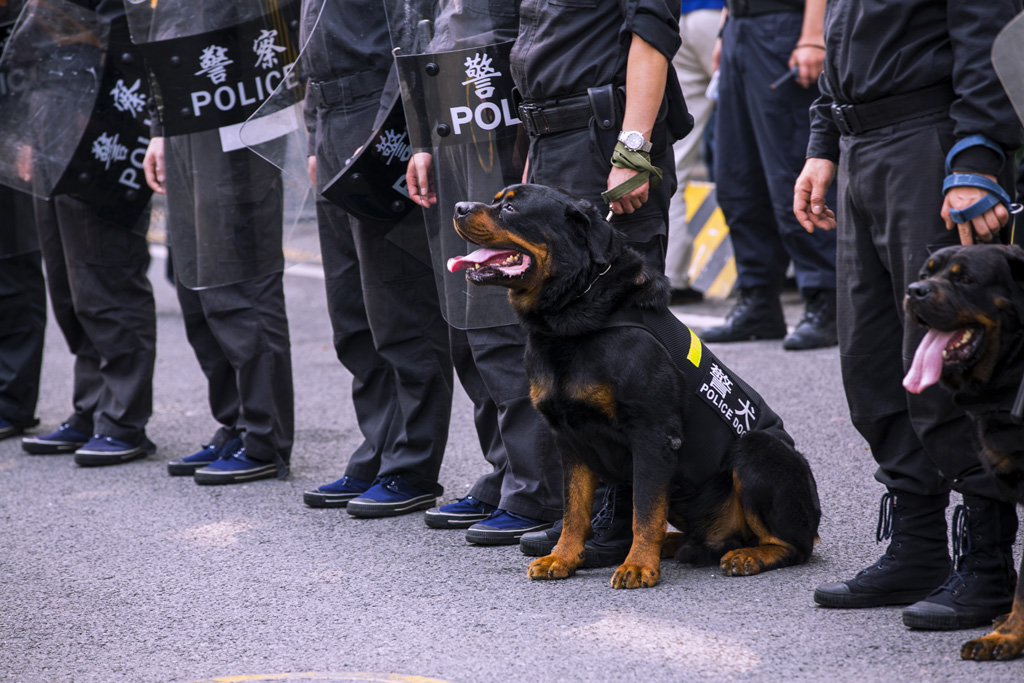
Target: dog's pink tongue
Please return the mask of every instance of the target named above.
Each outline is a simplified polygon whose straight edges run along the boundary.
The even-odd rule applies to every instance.
[[[909,392],[917,394],[937,382],[941,375],[943,360],[942,352],[955,332],[945,332],[929,329],[916,350],[911,367],[903,381],[903,385]]]
[[[464,256],[457,256],[448,260],[447,267],[450,272],[454,273],[470,267],[475,264],[481,264],[485,263],[496,256],[509,253],[507,250],[500,250],[494,249],[482,248]]]

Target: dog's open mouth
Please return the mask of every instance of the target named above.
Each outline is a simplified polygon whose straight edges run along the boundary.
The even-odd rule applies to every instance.
[[[531,263],[530,256],[522,252],[509,249],[503,249],[481,248],[465,256],[457,256],[448,260],[447,265],[449,271],[453,273],[466,270],[466,278],[472,282],[481,283],[496,279],[512,279],[520,277],[529,270]]]
[[[930,328],[916,350],[912,365],[903,382],[904,387],[912,393],[919,393],[939,380],[944,367],[961,372],[977,363],[985,333],[981,326],[972,326],[950,331],[941,331]]]

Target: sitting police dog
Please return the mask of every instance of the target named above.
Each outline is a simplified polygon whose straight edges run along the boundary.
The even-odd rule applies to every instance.
[[[903,383],[910,392],[918,393],[937,382],[951,392],[955,403],[964,409],[977,426],[983,463],[996,478],[1014,492],[1018,503],[1024,504],[1024,423],[1013,411],[1024,374],[1024,250],[1016,246],[982,245],[948,247],[935,252],[921,269],[920,279],[907,287],[904,310],[911,319],[928,328]],[[1014,659],[1024,648],[1024,582],[1019,577],[1024,574],[1022,562],[1010,614],[997,620],[994,632],[963,644],[960,655],[966,660]],[[1012,536],[1008,536],[1000,550],[1012,573]]]
[[[450,272],[464,271],[471,284],[504,286],[528,336],[525,361],[533,402],[552,428],[565,474],[563,531],[552,553],[529,564],[530,579],[561,579],[573,574],[583,560],[597,481],[633,485],[633,540],[630,552],[611,580],[612,588],[652,587],[659,581],[661,554],[677,550],[677,560],[698,564],[718,563],[728,575],[749,575],[806,561],[817,539],[820,510],[813,473],[779,420],[759,395],[715,357],[667,308],[670,288],[666,276],[646,270],[641,258],[591,204],[557,189],[536,185],[514,185],[498,193],[493,204],[462,202],[456,206],[454,221],[460,237],[483,248],[448,262]],[[667,536],[666,520],[683,533]]]

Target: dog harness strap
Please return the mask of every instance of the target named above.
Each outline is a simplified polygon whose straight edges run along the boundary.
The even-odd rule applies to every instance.
[[[649,153],[628,150],[623,143],[617,141],[611,160],[611,164],[616,167],[637,170],[637,174],[621,184],[602,193],[602,200],[609,204],[617,201],[642,185],[649,180],[652,190],[660,184],[663,174],[661,170],[650,163],[650,157]]]
[[[1021,211],[1021,205],[1013,203],[1006,191],[997,183],[984,176],[971,173],[953,173],[947,176],[943,184],[943,194],[955,187],[973,187],[986,190],[989,194],[964,209],[950,209],[950,218],[956,223],[966,223],[981,215],[996,205],[1002,203],[1009,212],[1015,214]]]

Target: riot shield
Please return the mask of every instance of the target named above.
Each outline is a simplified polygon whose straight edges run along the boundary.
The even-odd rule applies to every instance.
[[[1005,26],[995,39],[992,50],[992,62],[996,72],[1019,118],[1024,122],[1024,13],[1018,15]]]
[[[315,240],[315,221],[310,204],[308,181],[302,182],[305,150],[296,150],[290,134],[302,126],[294,109],[265,106],[272,93],[302,88],[291,73],[299,52],[300,0],[240,0],[224,3],[195,0],[128,0],[126,7],[132,38],[143,52],[158,106],[164,139],[168,217],[168,237],[177,276],[184,286],[195,289],[220,286],[280,272],[286,266],[285,253],[294,254],[299,262],[316,254],[307,250],[310,235]],[[242,128],[254,115],[263,125],[250,128],[250,141],[258,143],[263,153],[255,155],[242,139]]]
[[[5,186],[0,186],[0,215],[5,216],[0,222],[0,260],[38,250],[38,238],[33,216],[31,196]],[[13,30],[24,3],[20,2],[10,2],[0,8],[0,52],[2,52]],[[8,84],[5,72],[0,71],[0,98],[5,98],[8,91]]]
[[[0,63],[0,141],[0,183],[20,191],[42,197],[52,196],[74,155],[90,122],[90,116],[97,98],[109,34],[109,22],[94,12],[64,0],[34,0],[26,5],[8,39]]]
[[[424,212],[444,316],[451,325],[462,329],[489,327],[517,322],[504,289],[471,285],[462,274],[449,274],[446,262],[455,256],[478,260],[486,255],[476,246],[463,241],[453,229],[454,205],[460,201],[491,201],[499,189],[522,180],[526,140],[513,103],[509,56],[518,28],[517,4],[487,0],[386,0],[388,20],[400,82],[409,139],[414,153],[430,164],[432,189],[438,201]]]

